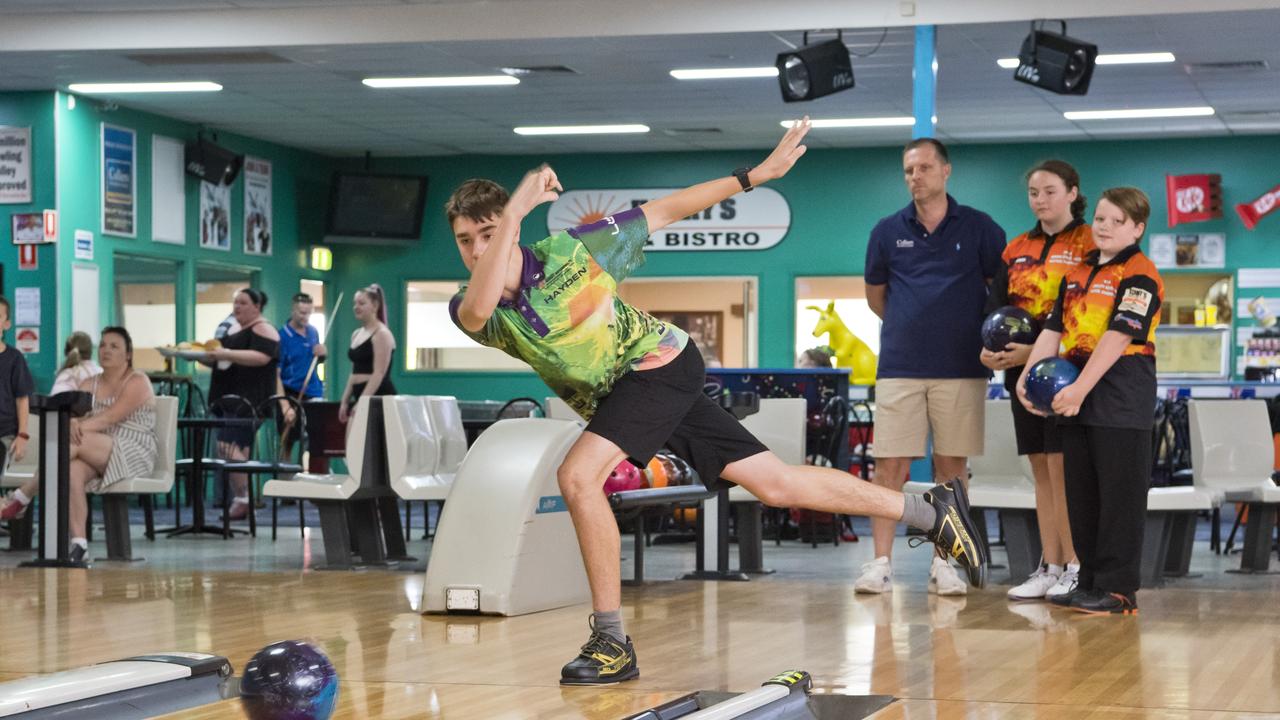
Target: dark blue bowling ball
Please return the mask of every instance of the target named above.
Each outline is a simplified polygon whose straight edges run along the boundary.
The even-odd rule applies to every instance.
[[[282,641],[267,646],[254,655],[245,668],[240,685],[241,703],[250,720],[325,720],[332,715],[338,693],[338,679],[336,671],[326,656],[312,645],[298,641]]]
[[[1060,357],[1049,357],[1038,362],[1028,371],[1025,383],[1026,395],[1034,407],[1044,413],[1053,414],[1052,402],[1057,393],[1075,381],[1079,375],[1077,367],[1069,361]]]
[[[1034,318],[1025,310],[1012,306],[1004,306],[992,312],[984,321],[981,327],[982,343],[987,350],[994,352],[1004,351],[1009,343],[1033,344],[1038,334],[1038,325]]]

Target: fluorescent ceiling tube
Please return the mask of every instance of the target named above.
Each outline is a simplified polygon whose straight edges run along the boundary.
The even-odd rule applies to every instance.
[[[534,126],[514,127],[514,133],[521,135],[569,135],[646,133],[651,130],[648,126],[641,124],[620,124],[616,125],[590,125],[568,126]]]
[[[1169,52],[1154,52],[1150,53],[1102,54],[1098,55],[1095,61],[1097,65],[1145,64],[1158,63],[1171,63],[1176,61],[1174,54]],[[1001,68],[1014,69],[1019,66],[1019,58],[1001,58],[997,62]]]
[[[86,94],[161,93],[170,92],[215,92],[223,89],[221,85],[214,82],[192,81],[190,82],[145,82],[123,83],[73,83],[67,86],[71,92]]]
[[[520,81],[516,78],[509,75],[486,75],[484,76],[456,76],[422,77],[368,78],[363,79],[362,83],[367,86],[377,88],[455,87],[517,85]]]
[[[1193,107],[1132,109],[1085,111],[1069,111],[1063,113],[1064,117],[1069,120],[1139,119],[1150,118],[1192,117],[1211,116],[1215,114],[1214,108],[1206,106]]]
[[[776,77],[779,72],[776,67],[771,66],[767,67],[715,68],[701,69],[675,69],[670,71],[670,75],[676,79],[685,80],[728,79]]]
[[[908,116],[897,116],[895,117],[843,118],[829,119],[814,119],[810,121],[812,128],[890,127],[907,126],[914,126],[915,118]],[[792,120],[786,120],[779,123],[785,128],[790,128],[796,122]]]
[[[1153,53],[1102,54],[1098,55],[1095,61],[1097,65],[1172,63],[1177,59],[1171,52],[1155,52]]]

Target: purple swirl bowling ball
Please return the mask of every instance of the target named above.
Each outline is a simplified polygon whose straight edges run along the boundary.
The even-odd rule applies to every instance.
[[[334,667],[323,653],[307,643],[298,641],[283,641],[268,645],[254,655],[246,666],[240,684],[241,704],[247,716],[253,720],[325,720],[332,715],[338,693],[338,678]]]
[[[1004,306],[992,312],[984,321],[981,327],[981,337],[983,345],[987,350],[994,352],[1004,351],[1009,343],[1033,344],[1038,334],[1038,327],[1036,321],[1026,310],[1013,306]]]

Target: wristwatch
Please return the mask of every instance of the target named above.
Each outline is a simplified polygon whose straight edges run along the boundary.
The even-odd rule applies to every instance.
[[[733,171],[733,176],[738,179],[744,192],[750,192],[753,188],[748,176],[748,174],[753,168],[749,166],[744,166]]]

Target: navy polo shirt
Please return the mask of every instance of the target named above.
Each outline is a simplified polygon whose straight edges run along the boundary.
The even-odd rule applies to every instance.
[[[309,369],[313,355],[313,349],[320,341],[318,331],[311,325],[307,326],[305,336],[299,333],[287,323],[279,329],[280,340],[279,351],[279,368],[281,383],[290,394],[295,395],[299,392]],[[317,372],[313,372],[304,393],[304,397],[315,398],[323,396],[323,387]]]
[[[1006,242],[1005,232],[985,213],[957,203],[949,194],[946,217],[931,234],[919,221],[914,203],[880,221],[870,234],[865,265],[865,283],[887,286],[877,378],[989,378],[989,371],[979,361],[981,349],[980,333],[989,280],[997,274]]]

